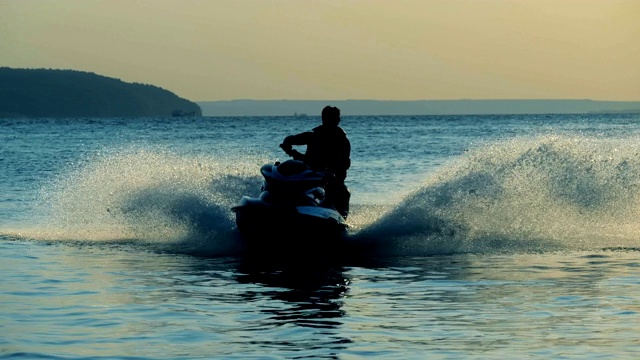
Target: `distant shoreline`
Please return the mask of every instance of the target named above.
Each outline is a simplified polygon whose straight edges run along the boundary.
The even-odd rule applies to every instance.
[[[339,107],[344,115],[369,115],[373,116],[392,115],[463,115],[538,114],[556,114],[623,113],[640,113],[640,101],[610,101],[584,100],[480,100],[426,100],[404,101],[361,100],[243,100],[213,101],[204,101],[196,102],[202,110],[202,116],[299,116],[303,114],[310,116],[318,116],[322,108],[327,105],[333,105]]]
[[[83,71],[47,69],[16,69],[0,66],[0,118],[15,117],[37,118],[48,117],[142,117],[157,116],[190,117],[202,115],[201,109],[196,103],[180,97],[169,91],[153,85],[125,82],[118,79]]]

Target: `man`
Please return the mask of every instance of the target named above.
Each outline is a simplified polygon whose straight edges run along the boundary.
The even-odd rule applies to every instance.
[[[350,192],[344,183],[350,164],[350,154],[351,148],[349,139],[343,129],[339,127],[340,119],[340,111],[337,107],[327,106],[322,111],[322,124],[310,131],[286,137],[280,147],[289,155],[295,159],[303,161],[316,171],[327,171],[334,175],[334,179],[327,186],[327,201],[332,204],[341,215],[346,219],[349,211]],[[305,154],[292,149],[292,145],[308,145]]]

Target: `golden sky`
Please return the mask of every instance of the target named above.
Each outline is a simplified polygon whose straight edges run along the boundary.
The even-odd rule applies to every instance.
[[[0,66],[83,70],[132,82],[157,85],[193,101],[244,99],[274,99],[333,100],[356,99],[396,100],[449,99],[547,99],[640,100],[640,0],[0,0]]]

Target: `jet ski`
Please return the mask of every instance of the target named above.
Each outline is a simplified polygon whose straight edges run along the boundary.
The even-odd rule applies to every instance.
[[[243,239],[253,250],[282,249],[289,251],[301,250],[312,251],[319,248],[327,249],[343,240],[349,228],[344,217],[330,204],[326,201],[325,188],[332,174],[314,171],[301,160],[292,159],[263,165],[260,169],[263,180],[259,197],[243,196],[238,205],[232,208],[235,215],[237,228]]]

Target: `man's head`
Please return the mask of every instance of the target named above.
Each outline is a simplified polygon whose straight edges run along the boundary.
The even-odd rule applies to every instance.
[[[340,111],[337,107],[331,106],[326,106],[322,111],[322,121],[323,125],[328,125],[337,126],[340,122]]]

